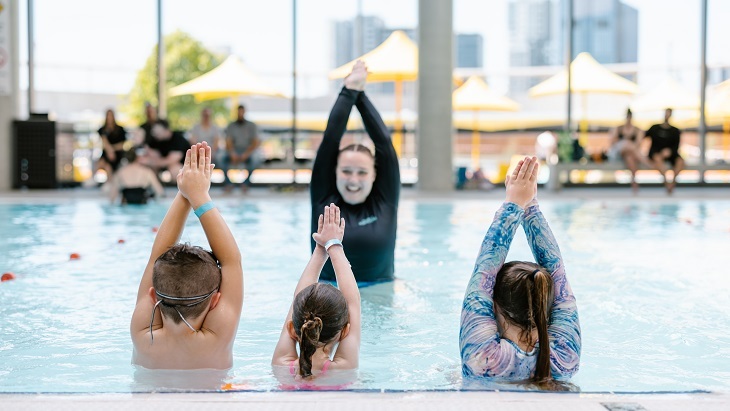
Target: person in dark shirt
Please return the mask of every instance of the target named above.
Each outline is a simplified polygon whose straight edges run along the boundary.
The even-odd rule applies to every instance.
[[[676,180],[679,173],[684,169],[685,163],[678,151],[680,143],[680,130],[669,124],[669,120],[672,114],[672,109],[668,107],[665,111],[665,118],[663,123],[654,125],[646,132],[645,137],[651,139],[651,145],[648,156],[651,162],[658,171],[662,174],[667,192],[671,194],[676,185]],[[672,180],[667,178],[667,174],[668,168],[666,162],[671,165],[673,171]]]
[[[126,139],[126,132],[123,127],[117,124],[115,118],[114,111],[110,109],[106,110],[105,123],[98,131],[102,144],[102,154],[98,161],[98,168],[103,169],[107,172],[107,176],[111,178],[112,174],[119,168],[121,160],[124,155],[124,143]]]
[[[356,279],[360,284],[394,280],[394,251],[396,239],[397,215],[401,181],[398,159],[391,141],[390,134],[377,111],[363,91],[367,74],[365,64],[358,61],[348,76],[332,110],[313,165],[310,189],[312,211],[311,225],[316,232],[319,215],[324,206],[333,203],[340,207],[342,216],[346,221],[347,230],[343,242],[344,247]],[[375,145],[375,153],[361,144],[354,144],[339,148],[353,106],[357,107],[367,132]],[[322,271],[321,280],[335,281],[334,270],[328,261]],[[311,243],[312,251],[317,246],[313,239]]]
[[[168,170],[174,180],[183,165],[184,156],[186,151],[189,147],[189,143],[181,132],[171,130],[167,121],[158,117],[156,109],[148,103],[145,108],[148,120],[139,127],[144,133],[143,142],[145,153],[140,159],[141,163],[151,168],[157,173],[164,170]]]

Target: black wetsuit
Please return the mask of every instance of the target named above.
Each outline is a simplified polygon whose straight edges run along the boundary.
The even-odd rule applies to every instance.
[[[114,146],[115,144],[122,143],[126,140],[126,132],[122,126],[115,125],[114,129],[110,132],[107,131],[106,127],[102,127],[98,130],[98,134],[106,138],[110,145]],[[102,150],[101,158],[111,165],[112,168],[115,172],[119,167],[121,160],[124,156],[124,150],[118,150],[114,149],[116,159],[112,162],[108,157],[106,151]]]
[[[392,144],[389,132],[375,108],[363,92],[343,88],[331,112],[313,167],[310,188],[312,209],[311,222],[312,232],[316,232],[319,215],[324,211],[324,206],[333,203],[340,207],[342,216],[346,221],[346,226],[343,245],[357,282],[375,282],[392,280],[394,276],[394,251],[396,239],[397,215],[401,181],[398,159]],[[375,145],[375,161],[376,177],[370,194],[363,204],[352,205],[344,202],[336,186],[336,168],[339,152],[340,141],[345,132],[348,119],[354,104],[360,113],[366,130]],[[320,279],[334,281],[336,276],[329,260],[322,271]],[[316,244],[312,239],[311,245],[312,251]]]
[[[680,140],[680,132],[678,128],[670,125],[667,128],[660,124],[655,124],[647,131],[645,137],[651,138],[651,146],[648,155],[649,159],[653,159],[653,156],[666,148],[669,148],[671,152],[670,156],[665,160],[669,162],[674,166],[678,158],[681,158],[678,151]]]

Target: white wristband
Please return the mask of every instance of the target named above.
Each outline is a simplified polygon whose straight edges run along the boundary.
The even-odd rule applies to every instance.
[[[328,251],[330,247],[335,245],[342,246],[342,242],[339,239],[335,238],[327,241],[324,246],[325,250],[327,250]]]

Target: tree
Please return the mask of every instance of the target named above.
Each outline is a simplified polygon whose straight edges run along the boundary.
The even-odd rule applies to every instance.
[[[186,33],[179,30],[164,36],[165,52],[164,58],[166,78],[166,89],[176,86],[199,76],[215,68],[223,61],[223,57],[208,50],[199,42]],[[129,94],[129,103],[120,109],[136,124],[140,124],[145,121],[144,105],[147,101],[157,107],[157,44],[143,67],[139,72],[133,87]],[[225,106],[225,100],[218,100],[202,103],[196,103],[193,96],[180,96],[167,99],[167,118],[172,128],[179,130],[189,130],[200,119],[200,110],[204,105],[211,108],[215,120],[225,122],[230,112]]]

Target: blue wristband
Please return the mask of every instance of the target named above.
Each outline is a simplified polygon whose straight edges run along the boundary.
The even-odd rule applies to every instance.
[[[327,241],[324,246],[325,250],[327,250],[332,246],[337,245],[342,246],[342,242],[339,239],[335,238]]]
[[[212,209],[215,208],[214,202],[210,201],[201,205],[201,206],[194,210],[195,215],[199,218],[201,218],[203,214]]]

